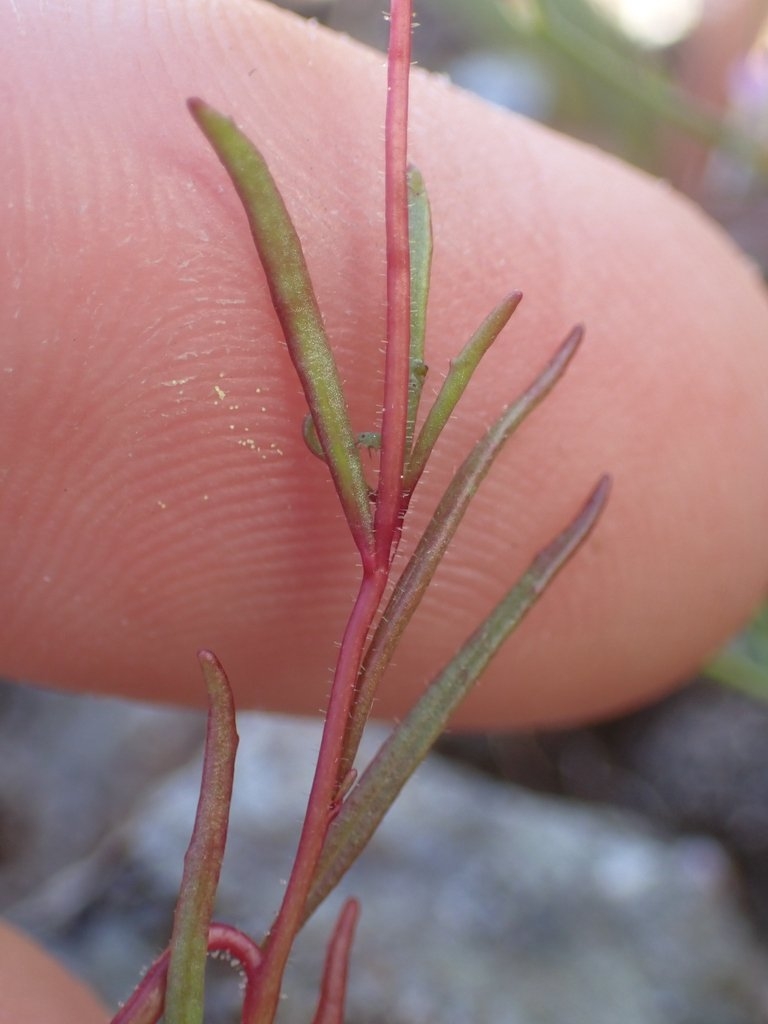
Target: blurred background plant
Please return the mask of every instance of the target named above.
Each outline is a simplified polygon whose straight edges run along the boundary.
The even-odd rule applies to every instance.
[[[615,154],[653,174],[662,177],[693,197],[717,218],[764,270],[768,265],[768,208],[765,197],[768,174],[768,4],[761,0],[423,0],[415,5],[420,28],[414,39],[415,60],[423,67],[450,75],[451,80],[495,102]],[[280,4],[381,49],[385,45],[386,27],[380,22],[378,0],[279,0]]]

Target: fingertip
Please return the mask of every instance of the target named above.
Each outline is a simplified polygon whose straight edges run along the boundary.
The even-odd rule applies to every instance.
[[[89,989],[20,932],[4,923],[0,923],[0,1019],[8,1022],[28,1024],[106,1024],[111,1015]]]
[[[209,4],[120,5],[118,29],[84,4],[65,24],[41,8],[25,11],[27,34],[3,70],[21,81],[35,53],[52,54],[34,88],[25,84],[8,165],[16,203],[7,210],[22,273],[6,286],[5,364],[15,374],[0,413],[0,461],[8,470],[0,530],[14,541],[5,551],[0,643],[6,673],[64,685],[186,701],[198,699],[192,654],[204,639],[220,655],[243,703],[315,711],[354,590],[356,561],[323,466],[309,458],[299,435],[305,408],[287,359],[244,218],[224,174],[183,110],[189,95],[208,96],[263,146],[306,246],[308,261],[349,390],[355,424],[369,430],[377,416],[384,314],[381,148],[384,78],[381,58],[260,4],[232,4],[214,22]],[[531,559],[572,516],[591,481],[608,469],[616,482],[600,527],[495,664],[464,713],[471,724],[543,723],[596,715],[634,704],[683,676],[744,620],[768,580],[768,437],[766,301],[755,275],[720,232],[666,188],[608,159],[419,74],[413,80],[412,144],[432,199],[435,239],[425,394],[500,295],[517,286],[527,297],[479,372],[441,442],[414,508],[412,537],[474,440],[536,373],[574,318],[587,323],[565,336],[563,360],[581,348],[559,388],[520,431],[483,486],[397,664],[398,673],[377,707],[399,714]],[[64,114],[48,100],[54,85],[68,102]],[[193,97],[188,107],[198,118],[207,102]],[[120,62],[106,43],[120,32]]]

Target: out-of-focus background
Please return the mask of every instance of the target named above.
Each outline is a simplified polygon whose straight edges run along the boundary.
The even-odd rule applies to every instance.
[[[414,54],[420,66],[449,75],[454,82],[488,99],[612,152],[687,191],[730,230],[741,246],[765,268],[768,257],[768,242],[765,180],[768,173],[768,62],[765,55],[768,5],[762,0],[417,0]],[[279,5],[313,17],[374,47],[385,49],[387,29],[380,0],[279,0]]]
[[[363,895],[364,911],[353,966],[348,1024],[758,1024],[768,1021],[768,704],[768,614],[710,672],[758,695],[702,678],[652,708],[599,726],[560,732],[446,737],[406,792],[345,888]],[[768,0],[417,0],[416,60],[487,98],[608,150],[673,183],[715,216],[764,270],[768,267]],[[49,693],[0,683],[0,910],[37,936],[114,1003],[127,995],[138,973],[165,944],[196,797],[203,722],[195,713]],[[267,926],[289,867],[319,735],[317,724],[249,714],[241,716],[242,738],[230,845],[218,914],[257,934]],[[286,0],[281,4],[382,49],[387,45],[382,0]],[[281,1020],[287,1024],[309,1021],[330,915],[321,911],[297,949]],[[238,984],[230,969],[213,965],[209,1017],[220,1024],[237,1021]]]

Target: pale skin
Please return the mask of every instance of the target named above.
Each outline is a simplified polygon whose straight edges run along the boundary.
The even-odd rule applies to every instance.
[[[3,233],[8,268],[0,279],[0,464],[2,468],[0,670],[5,676],[71,688],[190,703],[202,699],[194,651],[213,647],[230,674],[240,705],[315,713],[324,702],[337,639],[353,593],[357,561],[324,470],[301,442],[302,405],[237,199],[185,110],[185,97],[198,94],[235,118],[265,152],[296,220],[352,401],[355,431],[375,429],[384,312],[381,155],[383,59],[252,0],[83,3],[64,18],[53,3],[6,2],[0,5],[4,89]],[[615,476],[611,504],[595,535],[499,657],[463,711],[460,725],[503,727],[582,721],[636,706],[688,676],[750,615],[768,581],[768,309],[757,273],[691,205],[617,163],[496,110],[419,73],[413,80],[412,151],[432,196],[436,243],[428,344],[428,394],[450,358],[492,306],[514,287],[526,298],[467,394],[414,504],[414,531],[472,441],[533,375],[576,320],[587,324],[587,340],[565,382],[520,433],[484,485],[377,706],[383,716],[401,711],[539,548],[569,519],[602,471]],[[64,1024],[103,1021],[106,1013],[59,973],[40,973],[38,954],[1,934],[0,971],[12,970],[12,989],[0,976],[0,1020]],[[39,1004],[19,980],[29,968]]]

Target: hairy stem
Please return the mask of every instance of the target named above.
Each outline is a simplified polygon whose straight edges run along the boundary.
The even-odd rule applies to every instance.
[[[478,488],[494,462],[517,428],[551,391],[566,371],[583,338],[583,329],[577,325],[569,334],[532,384],[510,405],[475,445],[455,474],[394,588],[366,651],[338,771],[341,780],[352,767],[377,688],[405,629],[428,586]]]
[[[603,476],[572,523],[534,558],[527,571],[470,637],[451,661],[432,682],[414,707],[391,734],[351,791],[330,830],[327,844],[307,904],[308,916],[334,887],[363,850],[405,783],[424,758],[455,710],[507,638],[555,576],[589,535],[607,499],[611,480]]]
[[[271,1024],[277,1007],[285,965],[295,936],[304,920],[306,901],[332,818],[338,794],[337,770],[355,689],[355,684],[369,630],[381,600],[387,580],[386,570],[364,576],[344,634],[336,667],[322,739],[306,814],[292,871],[281,907],[263,947],[265,959],[254,1002],[254,1015],[243,1019],[248,1024]]]
[[[410,367],[410,259],[407,163],[407,131],[412,9],[411,0],[393,0],[391,12],[385,140],[385,190],[387,289],[385,388],[382,424],[382,445],[376,509],[374,524],[378,566],[388,566],[401,511],[403,469],[405,453]]]
[[[114,1016],[110,1024],[157,1024],[163,1015],[165,1004],[165,990],[171,951],[169,947],[153,962],[130,997]],[[260,950],[249,936],[230,925],[213,922],[208,931],[207,950],[211,953],[223,952],[242,967],[246,980],[246,1001],[261,962]]]
[[[359,914],[359,904],[355,899],[351,899],[346,901],[340,913],[328,947],[323,976],[321,993],[317,1011],[312,1024],[344,1024],[344,1013],[349,962],[354,934]]]

